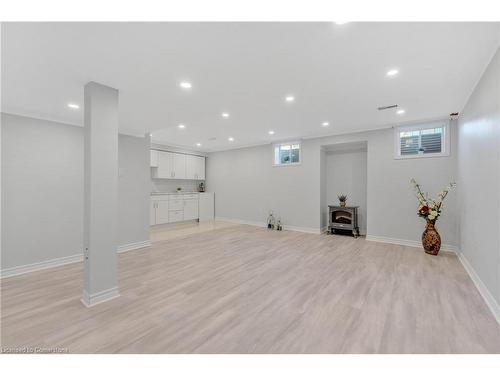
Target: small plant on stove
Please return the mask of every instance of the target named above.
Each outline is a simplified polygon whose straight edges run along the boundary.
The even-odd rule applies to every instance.
[[[341,207],[345,207],[346,205],[347,195],[343,194],[339,195],[338,196],[339,202]]]

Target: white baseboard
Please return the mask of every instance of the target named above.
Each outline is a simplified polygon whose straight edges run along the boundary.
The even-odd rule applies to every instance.
[[[112,299],[119,297],[120,295],[118,287],[114,287],[94,294],[90,294],[84,289],[83,294],[81,301],[86,307],[91,307],[101,303],[106,302]]]
[[[36,263],[25,265],[18,266],[1,270],[0,278],[5,278],[24,274],[28,273],[47,269],[60,266],[79,262],[83,261],[83,254],[75,254],[75,255],[53,259]]]
[[[0,271],[0,278],[6,278],[20,275],[28,273],[52,268],[60,266],[84,261],[83,260],[83,254],[77,254],[75,255],[58,258],[40,262],[26,265],[17,266],[10,268],[4,269]],[[151,246],[151,240],[146,240],[148,241],[143,241],[119,246],[116,253],[121,253],[146,247]]]
[[[283,226],[284,230],[296,231],[299,232],[315,234],[320,234],[322,233],[321,229],[317,228],[307,227],[293,226],[285,225]]]
[[[498,303],[485,285],[475,271],[472,266],[466,258],[460,251],[457,254],[460,261],[473,282],[490,310],[500,326],[500,307]]]
[[[416,241],[403,239],[394,238],[379,236],[370,235],[366,234],[366,240],[375,242],[379,242],[398,245],[413,247],[422,248],[422,245],[420,241]],[[456,253],[458,249],[456,246],[447,244],[442,244],[441,251],[447,252],[451,252]]]
[[[268,223],[263,222],[251,221],[232,218],[222,217],[215,217],[215,221],[222,221],[239,224],[249,225],[266,228]],[[304,227],[298,226],[283,225],[283,229],[286,230],[302,232],[307,233],[320,234],[321,232],[319,228]]]
[[[239,219],[223,217],[215,217],[215,221],[221,221],[239,224],[249,225],[261,227],[267,227],[267,224],[263,222],[251,221]]]
[[[122,253],[134,250],[151,246],[151,241],[149,240],[145,241],[144,241],[132,243],[124,245],[120,245],[117,250],[118,253]]]

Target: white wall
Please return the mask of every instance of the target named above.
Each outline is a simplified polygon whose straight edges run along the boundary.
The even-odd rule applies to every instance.
[[[320,198],[320,204],[319,208],[320,214],[320,230],[322,231],[327,230],[328,222],[328,214],[327,185],[327,154],[325,149],[321,148],[320,151],[320,192],[319,190]]]
[[[26,265],[82,253],[83,241],[83,128],[54,122],[2,113],[2,269]],[[144,139],[119,135],[119,163],[123,173],[119,180],[119,220],[118,237],[120,245],[149,240],[149,196],[150,190],[148,146],[144,146]]]
[[[416,215],[417,202],[409,182],[413,176],[432,194],[436,194],[451,181],[455,181],[456,161],[455,127],[452,123],[451,128],[452,140],[450,157],[425,158],[400,160],[394,160],[393,129],[389,129],[304,140],[302,144],[302,164],[297,166],[279,167],[272,167],[272,145],[267,145],[213,153],[209,154],[207,162],[207,190],[216,192],[216,216],[242,220],[264,222],[270,208],[282,216],[285,225],[314,229],[318,231],[324,225],[321,212],[324,205],[324,193],[321,187],[322,147],[335,144],[355,142],[367,142],[367,235],[414,241],[420,241],[425,222]],[[446,200],[444,212],[437,226],[442,236],[443,244],[455,246],[457,241],[456,200],[455,191]]]
[[[82,253],[83,232],[83,128],[24,117],[2,114],[2,255],[2,269],[9,268]]]
[[[145,138],[136,137],[124,135],[119,135],[118,149],[119,167],[118,196],[118,213],[119,217],[118,222],[119,245],[125,245],[145,241],[149,239],[149,209],[150,191],[151,187],[150,182],[150,169],[149,140]]]
[[[500,300],[500,151],[500,50],[497,51],[462,111],[459,122],[458,144],[459,148],[458,157],[458,179],[460,226],[460,251],[498,304]]]
[[[207,159],[207,191],[215,192],[215,213],[217,217],[238,219],[262,223],[266,221],[268,213],[271,209],[281,218],[284,225],[297,226],[318,230],[320,225],[318,212],[320,204],[319,163],[319,155],[308,145],[312,142],[302,142],[302,164],[298,166],[273,166],[273,153],[272,146],[268,145],[221,152],[211,153]]]
[[[326,205],[338,205],[338,195],[343,194],[348,194],[347,206],[359,206],[358,211],[358,223],[361,234],[366,234],[366,217],[367,183],[367,151],[343,151],[333,152],[331,151],[326,153]]]

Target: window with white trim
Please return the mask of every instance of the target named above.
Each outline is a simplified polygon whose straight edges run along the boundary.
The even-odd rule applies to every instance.
[[[274,165],[279,166],[300,164],[301,160],[301,146],[300,142],[296,141],[297,142],[290,142],[278,144],[274,144]]]
[[[436,122],[411,126],[396,127],[394,132],[395,138],[395,158],[398,159],[428,157],[449,156],[449,123],[444,122]]]

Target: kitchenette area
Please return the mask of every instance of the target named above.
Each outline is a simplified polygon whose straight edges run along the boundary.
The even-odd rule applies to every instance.
[[[205,192],[205,175],[206,155],[152,145],[150,153],[151,186],[150,209],[150,225],[157,229],[161,227],[174,228],[176,224],[214,221],[214,192]]]

